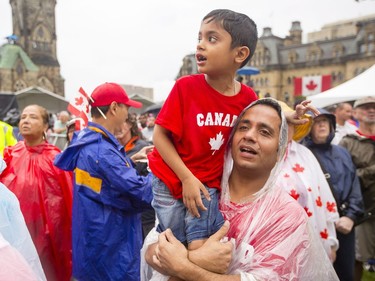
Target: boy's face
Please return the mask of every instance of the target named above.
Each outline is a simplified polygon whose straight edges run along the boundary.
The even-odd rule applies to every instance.
[[[198,43],[196,53],[196,59],[199,72],[215,76],[227,73],[232,75],[236,68],[235,65],[235,59],[237,48],[231,49],[232,38],[230,34],[224,29],[220,23],[208,18],[206,21],[202,21],[198,37]]]

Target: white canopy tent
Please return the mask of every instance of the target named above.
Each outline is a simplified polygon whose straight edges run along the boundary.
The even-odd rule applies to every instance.
[[[307,97],[308,100],[311,100],[313,105],[317,107],[325,107],[342,102],[349,102],[354,101],[362,97],[371,96],[375,96],[375,64],[368,69],[359,75],[333,88],[319,94],[312,96]]]

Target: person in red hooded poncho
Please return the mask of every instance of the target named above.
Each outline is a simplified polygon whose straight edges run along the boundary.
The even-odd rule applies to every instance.
[[[45,133],[48,127],[48,113],[46,109],[37,105],[29,105],[22,112],[19,127],[24,140],[11,147],[7,147],[4,151],[4,157],[7,167],[0,177],[0,181],[8,187],[17,197],[28,228],[39,255],[47,280],[55,281],[66,281],[71,279],[71,240],[72,174],[59,169],[53,165],[53,160],[60,150],[55,146],[46,141]]]

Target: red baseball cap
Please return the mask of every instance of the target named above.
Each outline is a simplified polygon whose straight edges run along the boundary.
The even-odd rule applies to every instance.
[[[119,84],[106,82],[107,83],[102,84],[95,88],[91,95],[92,100],[90,105],[93,107],[105,106],[109,105],[113,102],[124,104],[133,107],[138,108],[142,107],[142,103],[129,99],[129,98],[123,87],[122,88]]]

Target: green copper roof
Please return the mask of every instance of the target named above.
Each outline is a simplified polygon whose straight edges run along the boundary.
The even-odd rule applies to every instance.
[[[5,44],[0,47],[0,69],[12,69],[16,67],[16,63],[18,58],[24,63],[25,67],[28,71],[38,71],[39,69],[31,60],[29,57],[20,46],[12,44]]]

